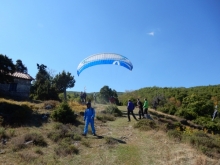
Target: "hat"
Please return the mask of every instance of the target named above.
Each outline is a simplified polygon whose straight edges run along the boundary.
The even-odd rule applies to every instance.
[[[91,103],[89,102],[87,102],[86,105],[91,105]]]

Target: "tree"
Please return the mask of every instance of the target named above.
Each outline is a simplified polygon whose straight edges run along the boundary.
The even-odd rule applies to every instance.
[[[113,97],[116,104],[118,105],[119,103],[118,98],[117,91],[113,89],[113,91],[110,87],[109,89],[109,86],[105,86],[101,88],[100,91],[100,96],[101,102],[105,103],[110,101],[108,100],[112,97]]]
[[[41,65],[37,64],[38,72],[36,76],[35,80],[31,89],[31,97],[35,99],[46,100],[52,99],[57,100],[59,100],[58,94],[55,89],[52,85],[53,78],[50,75],[47,71],[46,69],[47,67],[46,65],[42,64]]]
[[[71,73],[63,71],[63,72],[56,75],[53,80],[55,88],[56,88],[58,92],[63,92],[64,94],[64,98],[66,101],[66,90],[67,88],[71,88],[74,87],[75,83],[75,81],[74,76],[71,76]]]
[[[36,76],[36,81],[38,81],[38,83],[43,83],[47,80],[50,80],[51,78],[49,74],[46,70],[47,66],[43,64],[39,65],[38,63],[37,66],[37,67],[39,71],[38,72]]]
[[[13,82],[13,77],[10,75],[13,74],[15,71],[15,67],[13,63],[12,59],[10,59],[5,55],[0,54],[0,82],[2,83],[6,83]]]
[[[26,68],[20,59],[19,59],[16,61],[15,68],[17,72],[26,73],[24,74],[28,73],[27,68],[27,66]]]

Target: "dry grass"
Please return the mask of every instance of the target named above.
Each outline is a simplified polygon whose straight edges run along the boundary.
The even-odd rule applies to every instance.
[[[104,123],[98,120],[95,120],[95,124],[98,136],[97,137],[91,136],[91,130],[89,130],[87,137],[80,136],[84,128],[83,118],[79,116],[78,119],[80,123],[76,126],[68,124],[64,125],[50,120],[38,127],[31,126],[33,127],[26,126],[14,128],[6,127],[3,133],[10,137],[5,145],[0,144],[0,164],[14,164],[18,165],[23,164],[80,164],[84,165],[88,164],[93,165],[110,165],[114,164],[125,165],[140,165],[144,164],[155,165],[213,165],[220,164],[219,160],[209,158],[187,144],[176,142],[168,137],[166,133],[158,129],[150,129],[150,131],[140,131],[139,129],[135,129],[134,126],[137,122],[131,117],[131,122],[127,122],[126,107],[119,107],[123,112],[124,115],[114,121]],[[40,146],[30,145],[17,150],[13,150],[14,144],[23,145],[25,140],[24,135],[30,134],[31,131],[41,135],[47,144],[47,146]],[[86,105],[81,105],[70,101],[70,105],[73,110],[77,112],[84,111]],[[49,134],[57,131],[59,133],[57,142],[47,136]],[[93,105],[98,113],[105,109],[106,105],[101,105],[97,104]],[[44,112],[44,102],[32,106],[39,107],[39,112]],[[137,114],[137,110],[135,110],[135,114]]]
[[[32,102],[24,101],[18,101],[10,100],[2,98],[0,98],[0,103],[6,103],[20,105],[25,105],[29,107],[34,111],[40,109],[42,106],[42,104],[30,103]]]
[[[74,109],[74,112],[78,112],[76,113],[84,111],[86,107],[86,105],[83,105],[79,103],[74,101],[70,101],[69,103],[69,107],[70,106],[73,111]]]

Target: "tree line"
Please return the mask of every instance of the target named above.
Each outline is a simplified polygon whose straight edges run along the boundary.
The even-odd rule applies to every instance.
[[[59,100],[59,96],[58,98],[59,93],[64,93],[64,97],[66,100],[66,89],[74,87],[75,83],[74,75],[73,77],[70,72],[67,72],[64,70],[54,76],[47,70],[47,66],[43,64],[36,64],[38,71],[34,80],[31,87],[30,94],[30,99],[43,100],[48,100],[52,99],[55,100]],[[0,83],[11,83],[13,82],[13,78],[11,75],[15,72],[20,72],[26,74],[28,74],[28,70],[26,66],[23,64],[21,59],[18,59],[15,64],[14,64],[12,59],[5,55],[1,54],[0,55]]]
[[[220,105],[220,85],[211,85],[207,86],[200,86],[187,88],[183,87],[174,88],[170,87],[164,87],[164,88],[153,86],[155,87],[148,87],[137,90],[131,92],[127,92],[122,95],[119,95],[119,100],[124,104],[122,105],[126,105],[129,98],[135,103],[138,97],[143,101],[144,98],[147,98],[149,102],[150,108],[172,115],[182,117],[195,123],[201,125],[210,130],[220,132],[220,122],[219,115],[217,115],[217,118],[212,121],[212,117],[214,110],[217,105],[218,109]]]

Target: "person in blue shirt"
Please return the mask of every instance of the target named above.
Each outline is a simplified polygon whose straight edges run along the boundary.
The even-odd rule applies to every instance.
[[[135,107],[131,100],[128,100],[127,111],[128,118],[128,122],[130,122],[130,115],[131,113],[133,117],[137,122],[138,120],[136,118],[136,117],[133,112],[133,111]]]
[[[88,126],[90,123],[92,130],[93,137],[94,136],[96,136],[96,132],[94,124],[95,112],[95,111],[91,106],[91,102],[87,102],[86,105],[87,105],[87,109],[85,111],[84,115],[84,119],[85,123],[83,136],[86,136],[88,131]]]

